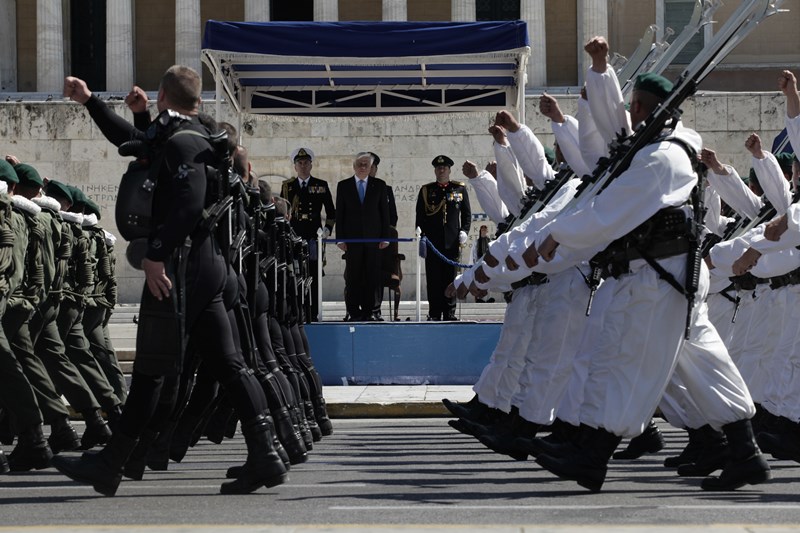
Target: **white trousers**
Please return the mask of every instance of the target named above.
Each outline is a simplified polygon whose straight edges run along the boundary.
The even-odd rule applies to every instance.
[[[518,390],[519,378],[524,366],[524,354],[532,336],[531,320],[538,291],[542,286],[529,285],[513,291],[511,302],[507,305],[500,336],[498,343],[480,377],[473,387],[481,402],[493,408],[509,413],[512,395]]]
[[[763,397],[762,406],[771,413],[777,416],[783,416],[793,421],[800,421],[800,285],[792,285],[776,289],[771,303],[772,317],[770,323],[773,329],[769,334],[777,337],[771,357],[765,358]]]
[[[533,323],[533,335],[525,354],[525,364],[520,383],[520,388],[511,403],[518,406],[520,416],[531,422],[544,425],[550,425],[555,418],[556,409],[560,403],[572,374],[572,363],[579,345],[586,318],[585,312],[589,291],[581,271],[575,267],[549,276],[549,283],[543,286],[537,299],[539,310]]]
[[[738,335],[738,318],[731,349],[733,359],[739,369],[747,384],[753,399],[757,403],[764,403],[764,389],[767,379],[767,370],[776,340],[774,330],[771,325],[773,293],[768,284],[760,284],[752,293],[751,302],[747,309],[748,315],[747,323],[742,325],[745,329]]]

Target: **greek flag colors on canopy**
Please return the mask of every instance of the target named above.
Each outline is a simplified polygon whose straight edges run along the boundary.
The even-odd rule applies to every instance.
[[[224,22],[211,20],[206,23],[201,56],[216,80],[218,99],[222,92],[238,112],[299,115],[381,115],[510,109],[520,117],[524,108],[525,69],[530,51],[526,24],[521,21],[475,22]]]

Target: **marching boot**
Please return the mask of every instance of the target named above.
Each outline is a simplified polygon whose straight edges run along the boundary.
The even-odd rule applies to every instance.
[[[311,435],[314,442],[319,442],[322,438],[322,432],[316,421],[315,411],[313,404],[309,399],[303,402],[306,418]]]
[[[185,456],[189,448],[193,446],[192,441],[198,426],[202,420],[203,416],[193,415],[188,415],[184,413],[180,418],[175,427],[169,447],[169,458],[174,461],[180,463]]]
[[[663,449],[665,444],[663,436],[659,430],[654,419],[651,419],[643,433],[631,439],[628,445],[625,449],[613,454],[613,459],[624,460],[630,460],[637,459],[646,453],[655,453]]]
[[[303,405],[298,405],[293,408],[290,407],[290,413],[293,417],[298,427],[305,446],[308,452],[312,450],[314,441],[306,418],[303,412],[304,410]]]
[[[779,431],[764,432],[757,434],[756,440],[758,445],[762,452],[771,454],[775,459],[784,460],[791,460],[796,462],[800,462],[800,424],[786,420]]]
[[[106,496],[114,496],[121,481],[123,466],[136,445],[137,440],[117,431],[113,436],[104,449],[98,452],[84,452],[80,457],[74,456],[69,457],[61,455],[54,457],[52,463],[55,468],[70,478],[78,482],[92,485],[95,491]]]
[[[749,418],[724,425],[722,428],[728,440],[728,462],[718,477],[708,477],[703,480],[701,485],[702,489],[712,491],[727,491],[734,490],[748,484],[756,485],[771,479],[770,467],[758,448]]]
[[[147,457],[152,445],[158,437],[159,433],[150,429],[145,429],[139,439],[137,444],[129,456],[124,465],[123,472],[124,477],[138,481],[142,480],[147,462]]]
[[[529,455],[536,457],[542,454],[553,456],[560,456],[577,450],[577,444],[580,433],[580,427],[568,423],[556,418],[551,426],[552,430],[550,434],[541,438],[528,438],[520,437],[516,438],[514,444],[515,448],[525,451]]]
[[[118,404],[107,411],[106,416],[107,424],[112,433],[116,431],[120,419],[122,414],[122,404]]]
[[[272,441],[276,451],[282,460],[287,471],[290,470],[291,463],[288,455],[277,436],[275,432],[275,427],[270,417],[267,417],[268,423],[268,429],[272,437]],[[239,465],[237,466],[229,467],[226,472],[226,478],[231,479],[235,479],[241,476],[245,465]]]
[[[684,477],[704,477],[709,475],[716,470],[723,468],[726,464],[727,458],[728,443],[724,433],[715,430],[709,425],[705,425],[695,431],[699,450],[695,461],[691,463],[679,465],[677,470],[678,475]]]
[[[540,429],[540,425],[529,421],[520,416],[516,407],[514,407],[508,421],[500,426],[494,425],[490,433],[481,435],[477,437],[480,442],[497,453],[507,455],[516,460],[526,460],[528,455],[527,451],[519,449],[514,446],[515,439],[519,437],[530,438],[532,439]]]
[[[38,470],[48,468],[53,457],[52,452],[43,435],[42,424],[35,425],[19,430],[18,437],[18,444],[8,456],[8,464],[12,472],[22,472],[34,469]]]
[[[10,470],[9,464],[7,459],[2,450],[0,450],[0,474],[5,474],[9,472]]]
[[[67,415],[56,419],[50,424],[51,430],[50,434],[48,438],[48,442],[53,454],[57,454],[63,451],[71,451],[79,449],[81,445],[81,440],[74,428],[71,424]]]
[[[560,478],[572,480],[593,492],[599,492],[605,480],[609,460],[622,438],[601,428],[594,429],[582,424],[580,449],[576,452],[559,458],[546,455],[539,455],[536,460],[540,465]]]
[[[481,435],[487,434],[492,431],[492,427],[496,425],[500,427],[506,422],[510,414],[494,408],[488,408],[479,415],[472,419],[463,418],[456,420],[451,420],[447,423],[455,429],[460,432],[477,438]]]
[[[82,412],[82,414],[86,424],[86,428],[81,439],[80,450],[87,450],[92,448],[97,445],[106,444],[110,440],[112,433],[102,416],[99,408]]]
[[[326,403],[323,396],[319,396],[312,400],[317,423],[323,436],[329,436],[333,434],[333,426],[327,412]]]
[[[299,464],[307,461],[308,457],[307,451],[301,435],[296,431],[287,408],[283,407],[271,411],[273,421],[275,426],[277,437],[288,455],[290,464]]]
[[[679,455],[667,457],[664,461],[664,466],[668,468],[678,468],[680,465],[693,463],[697,460],[701,451],[700,438],[698,434],[698,430],[693,428],[687,428],[686,430],[688,434],[688,442],[686,446]]]
[[[162,431],[158,432],[156,439],[149,445],[149,451],[146,456],[146,465],[150,470],[157,471],[164,471],[168,470],[170,449],[172,438],[176,424],[175,421],[170,420]]]
[[[220,490],[222,494],[248,494],[263,486],[269,488],[284,483],[288,477],[285,466],[273,447],[272,437],[269,433],[267,419],[263,414],[242,423],[242,431],[246,444],[248,453],[246,462],[239,472],[239,477],[230,482],[223,483]]]
[[[489,410],[489,406],[479,401],[478,397],[476,394],[470,401],[462,404],[443,399],[442,402],[447,409],[455,416],[462,419],[471,420],[479,420],[485,412]]]

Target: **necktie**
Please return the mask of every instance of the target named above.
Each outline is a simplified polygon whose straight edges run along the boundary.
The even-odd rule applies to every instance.
[[[365,180],[358,180],[358,189],[360,201],[363,205],[365,194]]]

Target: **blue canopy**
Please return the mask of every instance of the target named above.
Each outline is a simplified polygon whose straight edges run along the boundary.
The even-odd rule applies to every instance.
[[[221,22],[207,21],[203,42],[203,59],[217,80],[218,92],[223,91],[239,112],[282,114],[349,115],[370,114],[398,114],[509,109],[522,113],[525,67],[529,53],[527,26],[521,21],[479,22],[271,22],[265,23]]]

